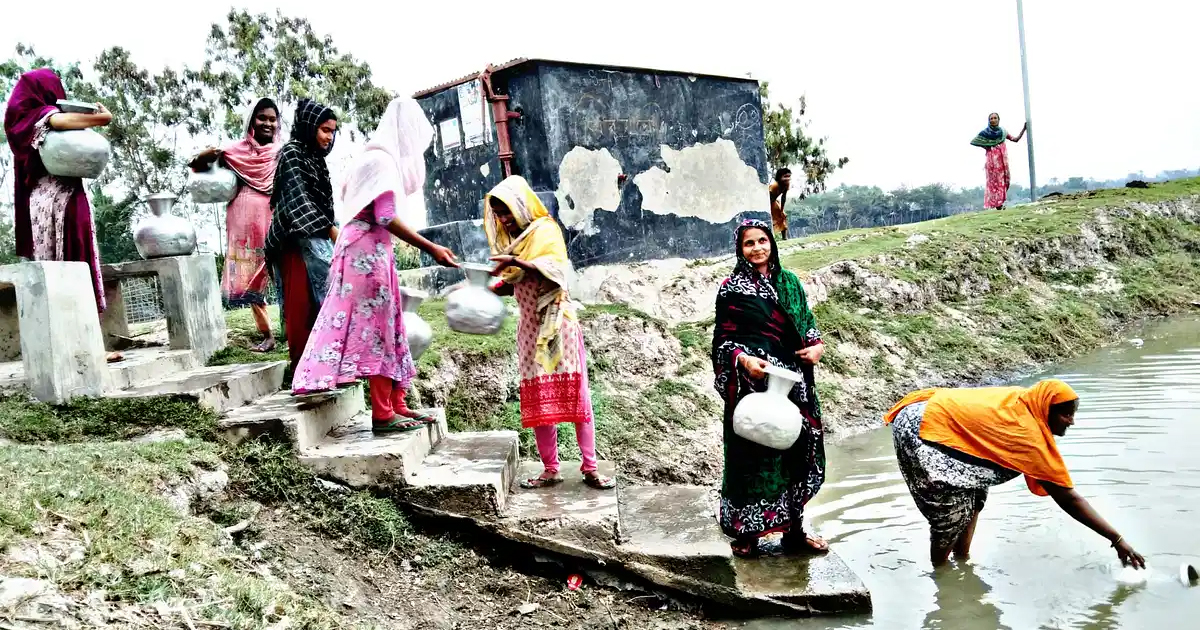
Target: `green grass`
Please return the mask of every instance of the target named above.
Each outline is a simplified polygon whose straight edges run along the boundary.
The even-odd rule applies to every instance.
[[[32,401],[23,396],[0,397],[0,436],[16,442],[33,443],[49,442],[58,443],[92,440],[120,440],[133,438],[155,429],[179,428],[185,430],[190,437],[208,440],[215,435],[215,414],[200,408],[195,403],[166,397],[157,398],[103,399],[78,399],[66,405],[54,406]]]
[[[108,599],[150,604],[161,601],[176,609],[187,605],[191,618],[240,628],[263,629],[285,614],[301,628],[339,628],[337,616],[319,601],[299,596],[282,583],[244,569],[238,548],[224,542],[217,526],[206,519],[180,515],[159,495],[159,488],[183,482],[194,469],[212,469],[220,463],[215,444],[188,440],[148,444],[84,443],[51,447],[14,446],[0,449],[0,547],[37,543],[44,534],[59,527],[57,535],[82,551],[79,556],[58,567],[8,564],[10,571],[22,566],[26,575],[50,580],[65,592],[103,591]],[[275,611],[265,618],[263,610]]]

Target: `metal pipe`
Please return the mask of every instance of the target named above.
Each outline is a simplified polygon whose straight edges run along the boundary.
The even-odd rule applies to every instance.
[[[512,176],[512,163],[514,154],[512,150],[508,128],[508,120],[519,118],[521,113],[508,111],[507,103],[510,98],[506,95],[499,95],[494,92],[491,79],[493,66],[489,65],[486,70],[479,74],[485,98],[492,106],[492,110],[497,139],[498,157],[502,165],[504,177]]]
[[[1026,119],[1026,137],[1029,167],[1030,187],[1030,202],[1036,202],[1036,176],[1033,137],[1033,125],[1031,113],[1029,86],[1022,0],[1016,0],[1017,10],[1018,31],[1019,37],[1025,113]]]

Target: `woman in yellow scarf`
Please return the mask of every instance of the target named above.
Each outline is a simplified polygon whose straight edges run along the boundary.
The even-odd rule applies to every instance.
[[[557,423],[573,423],[582,457],[581,471],[586,484],[597,489],[615,488],[615,480],[600,475],[597,470],[593,413],[588,386],[586,359],[582,331],[568,293],[568,275],[571,269],[562,232],[545,207],[523,178],[511,175],[494,188],[485,199],[484,225],[500,282],[492,288],[498,295],[514,295],[521,311],[517,331],[522,427],[533,428],[539,453],[545,469],[539,477],[521,481],[522,488],[541,488],[561,483],[557,446]]]
[[[979,514],[987,498],[989,488],[1024,474],[1028,489],[1038,496],[1050,496],[1066,513],[1110,541],[1123,564],[1144,568],[1145,560],[1074,490],[1071,478],[1055,442],[1055,436],[1063,436],[1073,423],[1079,397],[1064,381],[1043,379],[1032,387],[948,388],[919,390],[904,397],[883,418],[891,425],[899,467],[917,506],[930,525],[931,561],[936,566],[946,563],[952,550],[960,561],[967,558]]]

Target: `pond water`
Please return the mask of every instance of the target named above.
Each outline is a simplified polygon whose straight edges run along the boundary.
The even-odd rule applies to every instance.
[[[1079,492],[1146,557],[1151,571],[1148,581],[1140,587],[1123,586],[1115,578],[1120,566],[1107,541],[1063,513],[1051,499],[1033,496],[1020,478],[992,490],[979,522],[969,563],[933,571],[928,563],[928,526],[917,511],[896,466],[890,430],[873,431],[829,446],[829,479],[808,510],[817,529],[870,587],[875,611],[873,615],[797,621],[759,620],[742,626],[753,630],[883,628],[942,628],[959,630],[1056,628],[1121,629],[1200,627],[1200,587],[1186,589],[1177,578],[1181,561],[1200,565],[1200,325],[1200,318],[1183,318],[1144,326],[1126,336],[1145,340],[1140,348],[1126,341],[1065,364],[1036,378],[1055,377],[1069,382],[1081,396],[1075,427],[1058,441]]]

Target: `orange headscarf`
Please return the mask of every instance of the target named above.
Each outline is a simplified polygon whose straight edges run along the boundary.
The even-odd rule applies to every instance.
[[[1025,474],[1028,487],[1035,495],[1044,496],[1048,495],[1037,481],[1046,481],[1065,488],[1073,487],[1070,476],[1048,425],[1050,405],[1078,399],[1078,395],[1063,381],[1050,379],[1041,381],[1029,388],[1009,387],[983,388],[944,388],[920,390],[908,394],[884,416],[885,423],[891,423],[904,406],[927,400],[920,431],[921,438],[994,463]]]

